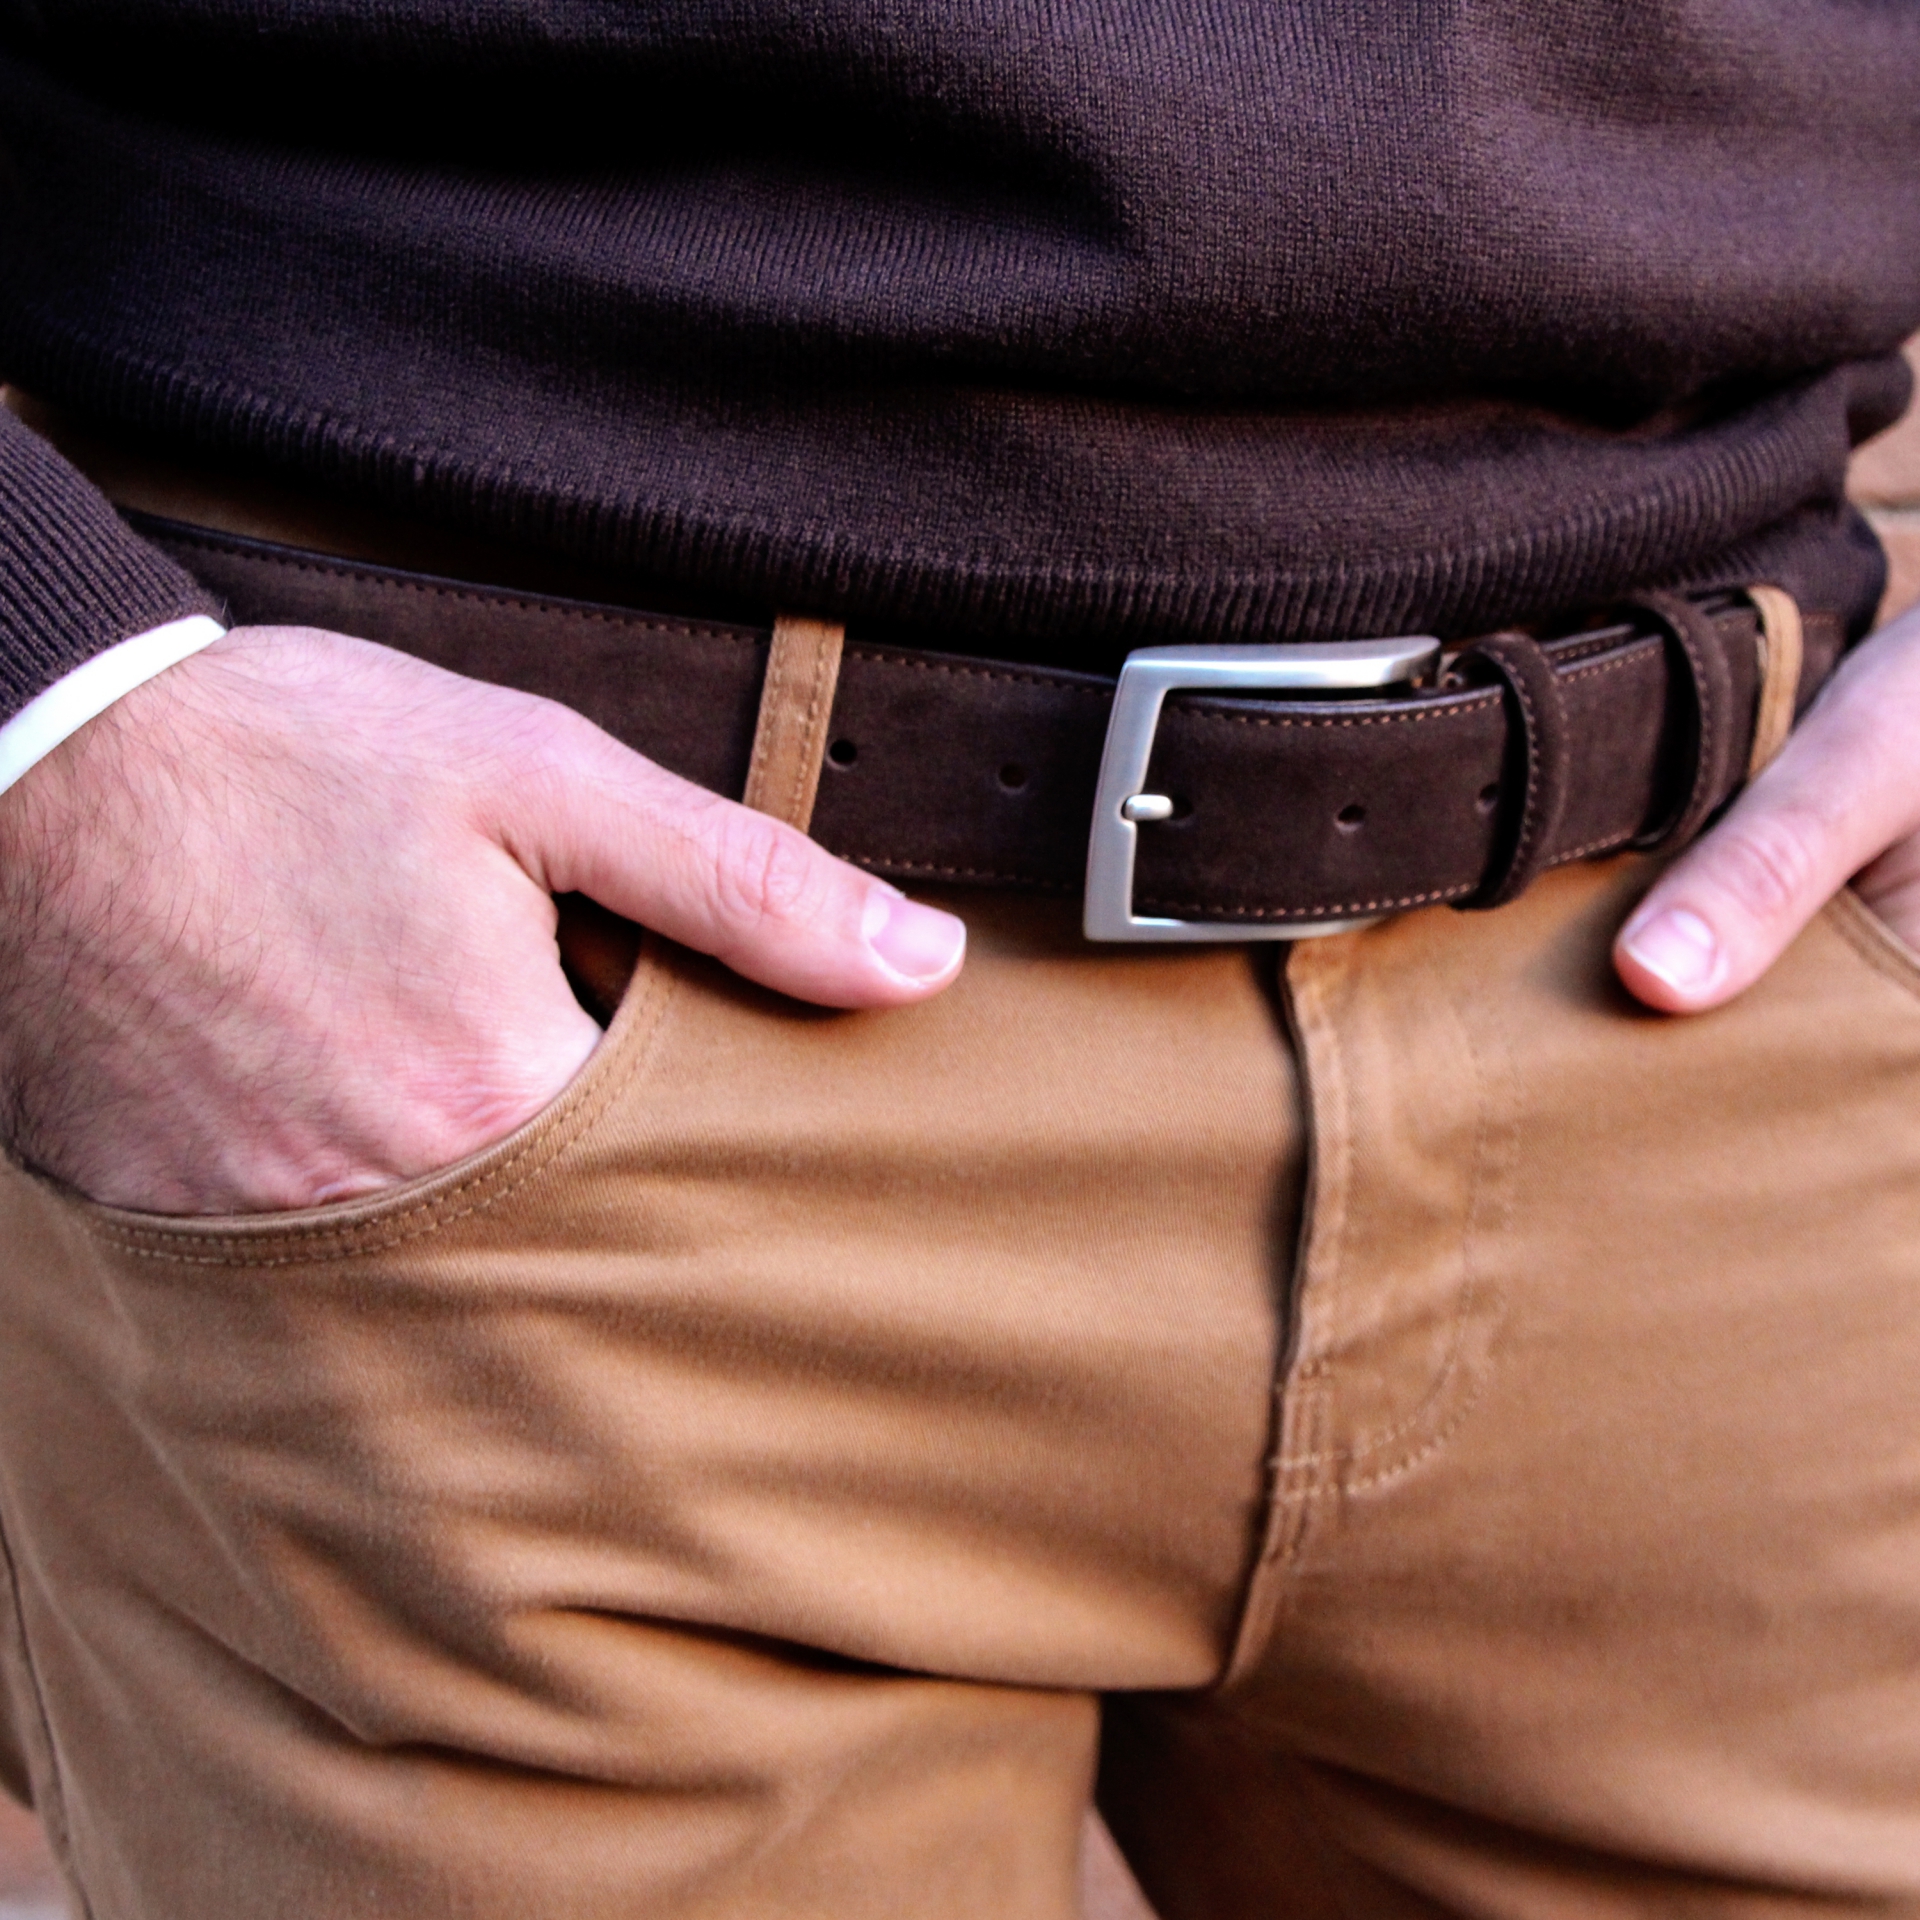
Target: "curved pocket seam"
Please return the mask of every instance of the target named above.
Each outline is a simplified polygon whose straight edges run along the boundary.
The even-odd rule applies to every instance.
[[[1821,911],[1844,943],[1872,970],[1915,997],[1920,997],[1920,956],[1849,887],[1838,893]]]
[[[450,1188],[404,1204],[396,1212],[357,1224],[246,1228],[229,1235],[124,1226],[96,1217],[85,1222],[90,1232],[133,1257],[186,1265],[270,1268],[327,1263],[377,1252],[423,1237],[497,1204],[533,1180],[595,1123],[630,1083],[650,1054],[679,977],[644,957],[640,969],[650,975],[647,1000],[634,1008],[623,1061],[610,1068],[597,1090],[581,1088],[575,1101],[533,1121],[537,1132],[499,1163],[479,1169]],[[451,1204],[476,1188],[490,1188],[463,1206]]]

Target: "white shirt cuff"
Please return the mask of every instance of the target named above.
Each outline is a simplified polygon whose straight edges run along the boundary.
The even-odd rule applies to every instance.
[[[10,787],[79,728],[129,692],[223,636],[227,630],[211,616],[195,614],[124,640],[90,659],[46,689],[0,727],[0,794]]]

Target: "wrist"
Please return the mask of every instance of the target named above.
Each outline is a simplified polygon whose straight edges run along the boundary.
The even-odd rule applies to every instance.
[[[4,793],[83,726],[136,689],[224,636],[226,629],[209,615],[192,615],[133,636],[96,655],[40,693],[0,728],[0,795]]]

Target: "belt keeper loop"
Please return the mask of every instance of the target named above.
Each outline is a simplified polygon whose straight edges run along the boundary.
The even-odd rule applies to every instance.
[[[773,627],[743,803],[807,832],[818,793],[844,642],[844,627],[814,619],[778,616]]]
[[[1756,708],[1753,740],[1746,775],[1750,781],[1776,756],[1788,738],[1794,722],[1805,656],[1804,625],[1797,603],[1787,591],[1771,585],[1752,585],[1745,591],[1759,618],[1761,682]]]
[[[1691,695],[1693,764],[1684,797],[1667,821],[1635,838],[1630,844],[1636,850],[1684,846],[1696,836],[1732,789],[1733,701],[1731,673],[1714,622],[1696,606],[1677,594],[1652,592],[1620,602],[1621,610],[1649,618],[1665,635],[1670,669],[1677,667]]]
[[[1464,651],[1456,665],[1462,667],[1483,661],[1503,684],[1509,704],[1518,716],[1524,771],[1520,802],[1512,811],[1507,847],[1494,861],[1481,888],[1460,905],[1469,910],[1488,910],[1508,903],[1528,887],[1547,864],[1559,834],[1570,781],[1571,753],[1564,699],[1552,664],[1536,640],[1521,632],[1502,632],[1481,638]]]

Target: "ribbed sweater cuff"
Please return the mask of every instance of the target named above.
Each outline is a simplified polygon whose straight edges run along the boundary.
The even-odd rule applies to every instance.
[[[106,500],[44,441],[0,407],[0,724],[89,658],[133,635],[193,614],[220,612],[220,604],[175,563],[135,535]]]

